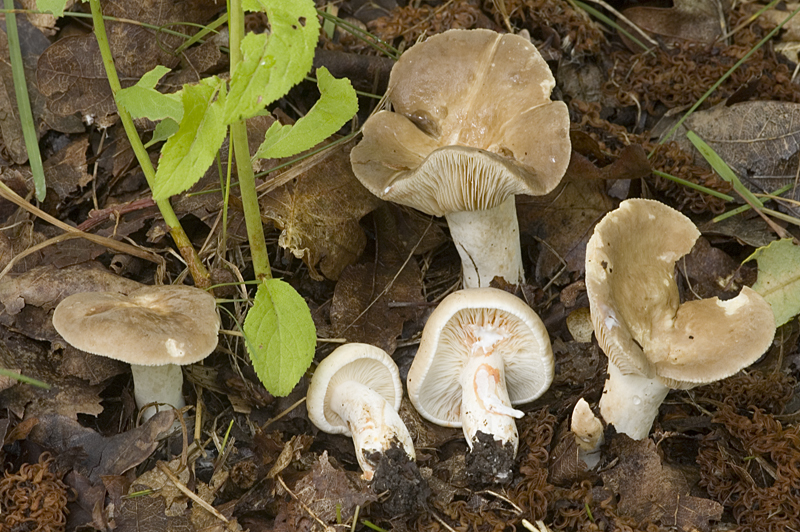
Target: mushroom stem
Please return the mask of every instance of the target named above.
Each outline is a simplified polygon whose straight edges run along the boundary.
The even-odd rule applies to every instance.
[[[161,403],[179,409],[185,406],[182,390],[183,378],[181,366],[173,364],[169,364],[157,366],[149,366],[130,364],[133,376],[135,402],[140,409],[151,403]],[[142,414],[142,418],[145,422],[159,411],[159,406],[155,405],[147,408]],[[161,405],[160,410],[165,409]]]
[[[607,423],[614,425],[617,432],[625,434],[635,440],[641,440],[647,436],[654,421],[657,416],[659,408],[671,388],[656,378],[650,378],[636,374],[623,374],[617,366],[609,360],[608,369],[608,378],[605,383],[603,394],[599,402],[600,412]]]
[[[375,457],[374,453],[384,454],[394,441],[402,447],[411,460],[415,459],[414,447],[408,430],[396,411],[381,395],[367,386],[354,381],[346,381],[338,384],[333,390],[330,405],[331,409],[345,421],[352,435],[356,451],[356,457],[364,473],[363,479],[372,480],[380,456]]]
[[[512,408],[506,384],[503,358],[489,347],[490,351],[487,355],[475,354],[469,358],[462,371],[462,400],[461,411],[462,429],[471,450],[478,431],[490,434],[504,446],[508,441],[512,443],[515,455],[518,447],[518,433],[514,419],[523,417],[524,413]]]
[[[600,448],[604,442],[604,428],[601,421],[595,416],[586,400],[581,397],[574,407],[571,422],[571,432],[573,433],[578,449],[578,458],[582,460],[586,465],[588,469],[593,469],[599,462],[601,457]]]
[[[489,287],[491,280],[498,275],[511,284],[520,284],[524,279],[519,234],[519,226],[517,218],[514,196],[512,195],[495,208],[484,210],[451,212],[445,215],[454,242],[461,258],[463,282],[465,288]]]

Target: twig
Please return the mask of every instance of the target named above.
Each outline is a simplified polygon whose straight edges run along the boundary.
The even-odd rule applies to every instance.
[[[157,464],[158,467],[164,474],[180,491],[186,495],[196,503],[216,517],[226,523],[229,523],[228,519],[212,506],[190,490],[184,485],[164,462],[160,461]]]

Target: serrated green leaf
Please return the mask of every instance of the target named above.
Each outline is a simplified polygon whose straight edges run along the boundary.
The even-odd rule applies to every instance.
[[[256,156],[262,158],[274,158],[289,157],[311,148],[335,133],[358,111],[358,102],[356,94],[348,79],[335,79],[325,67],[317,69],[317,79],[321,97],[306,115],[298,120],[294,125],[282,125],[277,122],[273,123],[266,133],[264,141],[259,148]]]
[[[270,35],[248,33],[242,41],[241,48],[243,59],[236,67],[230,83],[230,94],[225,108],[224,119],[227,124],[255,116],[261,109],[285,95],[294,85],[298,84],[311,69],[320,27],[313,0],[261,0],[265,8],[271,29]]]
[[[180,93],[163,94],[154,89],[160,79],[171,70],[166,67],[159,65],[145,74],[135,85],[118,91],[117,96],[117,102],[123,106],[134,118],[147,118],[154,121],[170,118],[177,122],[181,121],[183,114],[183,106]]]
[[[757,249],[746,261],[754,259],[758,262],[758,279],[752,288],[764,297],[772,308],[778,326],[783,325],[800,312],[800,246],[795,245],[792,239],[782,239],[773,242],[766,246]]]
[[[37,0],[36,4],[39,11],[48,12],[52,13],[55,17],[59,17],[63,16],[63,14],[67,0]]]
[[[253,306],[248,313],[243,326],[244,333],[247,339],[247,348],[256,373],[267,390],[275,396],[286,396],[292,391],[312,361],[316,342],[316,331],[308,306],[301,296],[288,284],[278,279],[267,279],[258,286]]]
[[[145,146],[147,148],[159,142],[165,141],[177,132],[179,128],[179,124],[174,120],[170,118],[166,118],[158,123],[156,126],[151,139]]]
[[[246,12],[265,11],[263,4],[263,0],[242,0],[242,9]]]
[[[222,119],[222,111],[225,99],[224,85],[218,77],[205,78],[199,85],[184,85],[182,101],[184,112],[178,131],[168,139],[163,148],[157,171],[152,193],[155,200],[160,200],[185,191],[201,178],[212,162],[225,137],[227,129]]]

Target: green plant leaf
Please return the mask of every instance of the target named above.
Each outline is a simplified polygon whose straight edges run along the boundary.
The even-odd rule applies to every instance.
[[[248,313],[243,326],[244,333],[247,339],[247,348],[256,373],[267,390],[275,396],[287,396],[296,385],[312,361],[316,342],[316,331],[308,306],[301,296],[288,284],[278,279],[267,279],[258,286],[253,307]]]
[[[222,120],[222,111],[225,99],[224,86],[220,79],[215,76],[203,79],[199,85],[185,85],[181,95],[184,112],[178,131],[168,139],[163,148],[152,190],[154,199],[158,201],[187,190],[201,178],[212,162],[225,137],[227,128]]]
[[[134,86],[119,90],[116,96],[118,104],[123,105],[133,118],[147,118],[154,121],[170,118],[179,123],[183,115],[183,105],[181,99],[181,93],[163,94],[154,89],[160,79],[171,70],[166,67],[159,65],[145,74],[141,78]]]
[[[739,194],[753,205],[759,208],[763,207],[763,203],[748,189],[742,183],[736,174],[724,160],[702,139],[692,131],[688,131],[687,137],[701,154],[717,173],[721,178],[730,183]]]
[[[262,158],[274,158],[289,157],[311,148],[335,133],[358,111],[358,102],[356,94],[348,79],[335,79],[325,67],[317,69],[317,79],[321,97],[306,115],[298,120],[294,125],[282,125],[277,122],[273,123],[266,133],[264,141],[259,148],[256,156]]]
[[[55,17],[59,17],[63,16],[63,14],[67,0],[37,0],[37,8],[39,11],[48,12],[52,13]]]
[[[177,132],[179,128],[179,124],[174,120],[170,118],[166,118],[158,123],[155,128],[152,138],[145,147],[149,147],[159,142],[165,141]]]
[[[267,14],[271,30],[270,35],[248,33],[242,41],[241,48],[243,59],[233,72],[230,84],[230,94],[224,112],[224,119],[227,124],[255,116],[261,109],[285,95],[294,85],[298,84],[311,69],[320,28],[313,0],[261,0]]]
[[[800,312],[800,246],[794,244],[792,239],[782,239],[773,242],[766,246],[757,249],[745,262],[754,259],[758,262],[758,278],[752,288],[764,297],[771,306],[778,326],[783,325]]]

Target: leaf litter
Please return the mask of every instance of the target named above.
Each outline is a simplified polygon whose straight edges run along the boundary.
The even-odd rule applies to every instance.
[[[634,443],[610,432],[601,474],[579,468],[565,423],[578,396],[595,405],[602,390],[604,355],[592,344],[576,342],[566,328],[566,316],[587,305],[582,284],[583,248],[594,224],[622,198],[654,196],[698,217],[705,236],[680,265],[683,297],[729,296],[755,280],[753,263],[739,264],[770,239],[760,219],[744,214],[717,225],[707,220],[734,205],[649,172],[654,169],[727,194],[731,190],[678,134],[659,147],[657,134],[692,104],[785,15],[780,6],[722,40],[710,39],[712,24],[724,31],[742,25],[758,6],[744,3],[718,17],[717,2],[681,2],[671,9],[695,16],[692,23],[673,29],[674,13],[626,13],[660,45],[647,53],[621,47],[622,39],[571,3],[558,0],[452,1],[440,2],[376,2],[377,10],[347,1],[338,6],[339,14],[397,48],[407,48],[421,37],[454,28],[524,29],[550,62],[571,112],[573,132],[582,134],[563,188],[546,197],[517,199],[529,284],[521,289],[549,327],[557,359],[556,380],[550,392],[525,409],[515,476],[509,487],[471,485],[464,471],[465,444],[456,430],[432,426],[407,407],[404,416],[419,447],[418,464],[432,491],[426,510],[404,515],[359,480],[349,438],[317,433],[304,416],[302,383],[287,400],[269,397],[242,358],[242,339],[226,335],[216,356],[207,361],[209,387],[198,376],[184,392],[202,409],[197,441],[192,437],[194,417],[187,417],[187,448],[180,430],[170,435],[175,417],[158,417],[135,429],[130,383],[124,367],[103,368],[95,358],[62,345],[47,320],[56,302],[70,293],[179,280],[182,266],[172,258],[165,272],[138,258],[124,268],[126,280],[106,271],[119,257],[101,246],[92,249],[53,244],[23,259],[0,282],[1,364],[54,385],[50,392],[7,382],[0,391],[4,445],[0,453],[7,476],[24,475],[39,466],[55,491],[69,485],[63,529],[174,530],[319,530],[368,520],[388,530],[510,530],[540,519],[556,530],[706,530],[716,521],[754,531],[797,528],[798,398],[796,380],[800,374],[793,290],[797,264],[791,240],[777,242],[759,254],[757,284],[778,283],[788,323],[778,331],[782,341],[753,369],[714,385],[669,395],[651,439]],[[382,345],[401,362],[412,354],[430,307],[458,285],[458,258],[438,222],[380,202],[362,190],[349,171],[346,148],[337,148],[328,161],[309,165],[262,196],[262,216],[275,227],[270,238],[281,273],[317,311],[321,336]],[[29,91],[45,95],[34,111],[49,161],[47,211],[77,226],[102,211],[103,221],[90,230],[152,246],[171,257],[154,209],[134,203],[148,195],[122,132],[113,126],[101,142],[97,128],[80,126],[78,115],[112,124],[114,108],[92,35],[73,21],[59,20],[57,36],[42,22],[49,49],[31,47],[26,60],[38,59],[38,76],[28,74]],[[799,100],[791,65],[768,44],[751,56],[684,125],[706,140],[755,192],[769,192],[796,179],[797,158],[794,107]],[[233,197],[223,221],[218,186],[228,149],[224,144],[220,158],[190,196],[175,197],[176,208],[195,245],[234,281],[248,268],[242,248],[241,211]],[[127,85],[158,63],[177,70],[161,87],[166,91],[221,65],[218,45],[192,48],[180,58],[170,53],[183,40],[139,25],[109,21],[111,46]],[[155,0],[137,6],[108,2],[109,15],[158,26],[210,22],[220,9],[214,3]],[[346,58],[358,58],[374,69],[353,83],[380,93],[380,67],[374,48],[339,27],[320,39],[332,70]],[[52,235],[44,223],[3,202],[0,258],[5,261]],[[14,123],[8,116],[0,122],[3,139],[0,179],[25,196],[30,180]],[[296,120],[309,111],[316,88],[309,84],[276,103],[273,114]],[[213,517],[162,473],[158,459],[175,472],[177,481],[228,519]],[[269,124],[250,123],[253,152]],[[229,395],[248,408],[230,409]],[[10,75],[0,66],[7,96]],[[371,104],[362,98],[362,122]],[[42,43],[42,34],[33,34],[29,43]],[[330,349],[321,341],[318,360]]]

